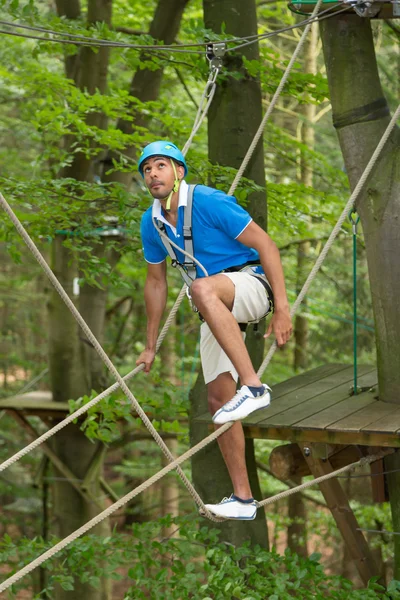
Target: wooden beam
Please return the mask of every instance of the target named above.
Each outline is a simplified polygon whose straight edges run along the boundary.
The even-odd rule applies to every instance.
[[[311,471],[298,444],[294,443],[275,447],[270,454],[269,461],[270,469],[273,475],[279,479],[284,481],[310,475]],[[357,446],[345,446],[339,445],[319,444],[321,450],[317,458],[329,458],[331,464],[334,470],[358,460],[365,453]],[[313,447],[317,450],[316,443]]]
[[[86,502],[90,503],[94,502],[102,511],[104,507],[99,503],[97,499],[93,497],[81,488],[81,485],[77,482],[77,478],[72,472],[59,458],[52,449],[48,446],[46,442],[43,442],[40,446],[41,451],[47,456],[50,461],[68,481]],[[24,416],[19,413],[19,411],[10,411],[9,411],[15,419],[28,433],[33,439],[37,439],[39,435],[31,424],[26,420]]]
[[[379,573],[368,545],[361,531],[358,530],[359,526],[355,516],[350,506],[345,493],[338,479],[333,478],[319,485],[320,489],[340,531],[349,551],[350,556],[354,562],[365,586],[372,577],[379,576]],[[328,459],[324,461],[313,456],[313,443],[300,445],[301,450],[306,461],[314,477],[318,477],[330,473],[334,471]]]

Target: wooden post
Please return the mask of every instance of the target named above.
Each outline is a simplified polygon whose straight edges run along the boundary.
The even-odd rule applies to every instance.
[[[380,575],[379,573],[366,540],[361,531],[358,530],[358,524],[344,491],[340,483],[337,478],[333,478],[319,485],[321,491],[348,548],[350,556],[355,563],[363,583],[367,585],[369,580],[374,576]],[[318,477],[333,472],[333,468],[328,460],[323,460],[315,457],[313,451],[313,444],[302,443],[300,447],[304,457],[314,477]]]

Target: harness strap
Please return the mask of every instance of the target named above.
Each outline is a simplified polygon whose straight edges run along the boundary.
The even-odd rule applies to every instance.
[[[267,312],[273,312],[274,308],[274,297],[272,288],[267,279],[259,274],[252,272],[248,272],[251,276],[256,278],[264,287],[266,289],[270,306],[270,310]],[[223,270],[222,272],[237,272],[246,271],[246,267],[257,266],[261,265],[259,261],[250,261],[242,265],[233,266]]]
[[[178,268],[179,271],[182,278],[188,287],[190,287],[196,277],[196,265],[185,253],[183,263],[179,262],[175,251],[169,240],[164,222],[154,219],[154,223],[158,232],[159,232],[160,238],[167,252],[171,259],[172,266]],[[184,243],[184,251],[193,256],[192,219],[193,197],[195,185],[189,185],[188,187],[187,204],[184,211],[184,223],[183,227]],[[164,234],[163,236],[160,232]]]
[[[187,204],[184,211],[184,222],[183,226],[184,244],[184,248],[187,253],[194,256],[193,238],[192,231],[193,198],[195,185],[189,185],[187,199]],[[184,263],[183,263],[190,275],[192,275],[192,280],[196,279],[196,269],[195,264],[185,253],[184,258]]]

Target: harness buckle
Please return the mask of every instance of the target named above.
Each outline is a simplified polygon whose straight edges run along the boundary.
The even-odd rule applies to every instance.
[[[186,288],[186,295],[189,301],[191,308],[194,313],[198,313],[200,318],[202,319],[197,307],[194,304],[190,293],[190,289],[188,285]]]

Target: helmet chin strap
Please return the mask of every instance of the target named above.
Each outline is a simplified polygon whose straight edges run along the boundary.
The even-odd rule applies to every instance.
[[[166,205],[165,210],[168,211],[171,209],[171,202],[173,194],[179,190],[179,187],[180,181],[178,178],[177,172],[176,170],[175,163],[171,158],[171,164],[173,169],[175,178],[173,187],[169,195],[165,198],[164,197],[164,201],[166,201]]]

